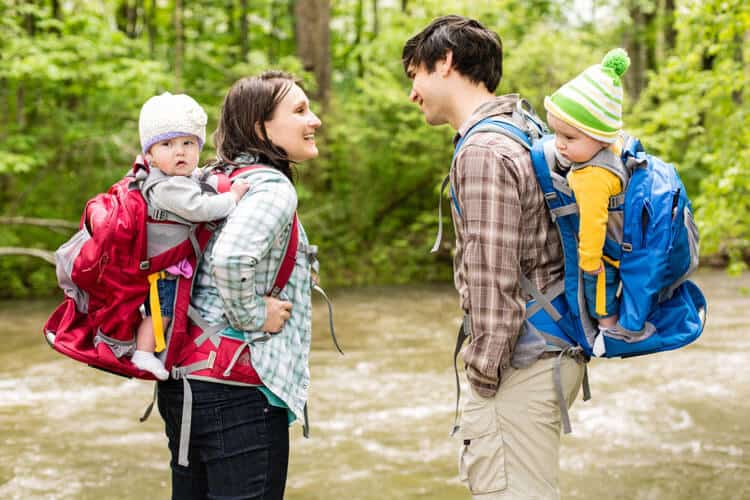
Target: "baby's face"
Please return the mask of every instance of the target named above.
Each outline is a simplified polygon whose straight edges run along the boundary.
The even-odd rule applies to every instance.
[[[197,166],[199,161],[200,149],[198,140],[195,136],[189,135],[187,136],[180,136],[155,143],[150,149],[146,156],[149,163],[157,167],[165,174],[171,176],[190,176]]]
[[[558,152],[565,159],[575,163],[580,163],[588,161],[602,149],[609,145],[597,140],[587,135],[578,129],[559,119],[550,113],[547,113],[547,121],[550,127],[555,133],[555,145]]]

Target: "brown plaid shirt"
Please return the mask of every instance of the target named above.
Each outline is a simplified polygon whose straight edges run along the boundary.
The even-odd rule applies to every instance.
[[[485,397],[494,395],[510,362],[512,352],[522,327],[527,297],[520,287],[521,271],[541,290],[563,277],[563,259],[558,232],[548,213],[541,190],[538,186],[528,151],[508,137],[495,132],[476,132],[466,140],[451,167],[450,180],[462,214],[451,204],[456,237],[456,251],[454,259],[454,281],[459,294],[462,309],[471,316],[472,337],[462,353],[468,378],[477,393]],[[503,115],[509,120],[519,95],[509,94],[482,104],[458,130],[454,143],[478,121],[487,117]]]

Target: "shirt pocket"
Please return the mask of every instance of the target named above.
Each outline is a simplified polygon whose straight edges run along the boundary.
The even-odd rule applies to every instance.
[[[479,406],[466,407],[461,417],[461,424],[460,435],[463,441],[459,454],[459,477],[468,487],[472,494],[476,495],[501,491],[507,489],[507,479],[505,463],[505,453],[502,432],[494,408],[490,403]]]

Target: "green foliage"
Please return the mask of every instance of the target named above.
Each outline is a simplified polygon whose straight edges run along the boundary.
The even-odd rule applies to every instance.
[[[312,103],[323,119],[318,160],[298,166],[301,217],[313,242],[320,245],[323,283],[341,285],[451,279],[452,226],[444,198],[444,246],[436,256],[428,253],[437,229],[438,188],[450,165],[452,129],[427,127],[418,108],[407,100],[410,83],[403,73],[400,57],[404,41],[437,16],[456,13],[477,18],[500,34],[504,45],[504,75],[498,93],[520,92],[541,113],[543,98],[628,38],[640,41],[647,52],[665,54],[650,70],[648,85],[637,102],[626,102],[625,128],[640,135],[649,149],[676,163],[697,207],[703,253],[722,253],[732,257],[732,269],[740,269],[748,251],[750,169],[750,93],[750,7],[740,0],[679,1],[675,12],[676,46],[667,46],[659,31],[671,17],[659,18],[664,1],[597,2],[597,18],[571,0],[500,1],[433,0],[398,2],[332,1],[330,44],[333,84],[330,103]],[[4,215],[77,220],[85,201],[121,176],[139,151],[137,121],[140,106],[151,95],[167,90],[192,94],[209,113],[209,132],[214,129],[223,96],[235,79],[273,67],[288,70],[303,77],[308,94],[315,95],[317,84],[296,57],[292,0],[247,1],[247,37],[243,42],[241,1],[182,1],[182,40],[177,40],[173,0],[138,2],[119,0],[72,0],[68,2],[0,0],[0,209]],[[48,293],[56,289],[53,267],[29,256],[0,258],[1,295],[19,297]],[[0,226],[0,245],[53,249],[69,237],[68,233],[17,226]],[[635,9],[657,20],[644,27],[627,15]],[[214,156],[209,140],[202,159]]]
[[[642,137],[647,146],[676,164],[695,202],[697,219],[701,233],[701,251],[705,254],[723,253],[731,258],[730,268],[736,271],[745,268],[743,260],[750,254],[750,152],[750,41],[750,6],[741,0],[688,2],[677,22],[679,36],[675,52],[660,71],[654,75],[636,110]]]

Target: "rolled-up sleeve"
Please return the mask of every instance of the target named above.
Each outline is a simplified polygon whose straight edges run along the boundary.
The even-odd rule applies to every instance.
[[[518,173],[512,159],[501,152],[482,145],[468,145],[463,148],[455,166],[455,185],[460,186],[457,195],[462,212],[458,219],[465,244],[461,264],[467,286],[468,298],[463,305],[471,317],[472,339],[462,354],[470,381],[480,394],[488,397],[495,393],[503,370],[509,365],[511,349],[520,330],[524,308],[523,298],[519,288],[522,208]]]
[[[259,331],[266,320],[266,311],[262,293],[258,293],[256,274],[257,263],[268,254],[275,243],[288,231],[297,206],[296,194],[292,185],[285,180],[272,180],[252,185],[250,190],[229,215],[224,226],[215,243],[211,256],[214,282],[223,302],[226,317],[233,328],[244,331]]]

